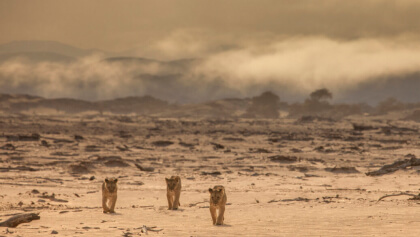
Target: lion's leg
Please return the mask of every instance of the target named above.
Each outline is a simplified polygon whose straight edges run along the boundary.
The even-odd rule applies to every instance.
[[[224,207],[220,207],[219,210],[218,216],[217,220],[216,225],[223,225],[224,217],[225,207],[223,206]]]
[[[216,223],[216,207],[214,206],[210,206],[210,211],[213,223],[214,226]]]
[[[173,203],[173,199],[172,195],[168,192],[167,194],[168,204],[168,210],[172,210]]]
[[[107,205],[107,197],[104,195],[103,194],[102,201],[103,213],[105,213],[109,212],[109,209]]]
[[[177,210],[179,205],[180,205],[180,201],[179,203],[180,197],[180,192],[176,193],[175,192],[175,196],[173,204],[173,210]]]
[[[117,195],[113,196],[110,200],[111,204],[110,209],[110,213],[115,213],[115,207],[117,199]]]

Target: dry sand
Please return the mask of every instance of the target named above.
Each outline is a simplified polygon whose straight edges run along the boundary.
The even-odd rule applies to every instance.
[[[402,192],[419,193],[420,184],[418,166],[380,176],[366,176],[365,172],[376,170],[410,154],[420,157],[419,132],[400,128],[418,129],[418,123],[393,120],[391,130],[381,129],[389,126],[385,120],[366,118],[328,122],[299,123],[294,120],[197,120],[132,117],[128,120],[115,116],[98,117],[56,116],[3,116],[0,120],[0,191],[0,223],[16,213],[39,212],[41,219],[12,228],[0,228],[0,236],[46,236],[55,231],[57,236],[145,236],[141,227],[149,227],[148,236],[416,236],[420,235],[419,200],[409,200],[408,196],[389,197],[377,203],[382,195]],[[228,200],[224,226],[213,226],[210,217],[208,188],[216,185],[225,185]],[[115,214],[102,214],[100,189],[103,179],[108,176],[119,177],[119,190]],[[178,174],[182,179],[181,208],[175,212],[167,210],[165,177]],[[352,122],[373,125],[376,129],[355,132]],[[16,135],[27,135],[38,133],[41,138],[34,136],[32,141],[24,141]],[[134,164],[154,168],[153,172],[141,171]],[[340,167],[351,167],[341,171]],[[282,161],[283,157],[291,161]]]

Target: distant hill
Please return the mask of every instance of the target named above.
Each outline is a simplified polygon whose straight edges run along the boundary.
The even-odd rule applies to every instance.
[[[71,62],[75,60],[75,58],[55,53],[47,52],[22,52],[20,53],[16,53],[0,54],[0,62],[3,62],[16,59],[21,59],[28,60],[31,62],[46,62],[44,61],[53,62],[61,62],[59,63],[65,62],[63,63]]]
[[[158,113],[170,109],[170,105],[166,101],[160,100],[150,96],[117,98],[112,100],[100,101],[94,102],[76,99],[64,98],[49,99],[21,94],[0,94],[0,110],[11,113],[19,113],[32,110],[41,109],[49,109],[70,114],[90,111],[103,112],[108,112],[118,114],[127,114],[129,113],[144,114]]]
[[[31,113],[47,109],[56,113],[76,114],[86,112],[124,114],[151,115],[167,117],[206,117],[210,118],[217,117],[236,117],[241,115],[249,105],[250,99],[227,99],[197,104],[178,105],[174,104],[170,104],[165,101],[149,96],[134,96],[93,102],[89,101],[75,99],[65,98],[48,99],[40,97],[21,94],[0,94],[0,110],[6,113]]]
[[[97,54],[112,55],[106,52],[94,49],[82,49],[65,44],[59,42],[51,41],[14,41],[12,42],[0,45],[0,55],[5,54],[33,53],[51,53],[66,56],[72,58],[76,58],[85,56],[93,54]]]

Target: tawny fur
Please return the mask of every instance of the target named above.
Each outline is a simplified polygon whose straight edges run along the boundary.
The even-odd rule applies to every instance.
[[[167,186],[167,194],[168,206],[168,210],[177,210],[180,205],[180,201],[181,187],[181,180],[179,176],[171,176],[171,178],[165,178],[165,179]]]
[[[103,213],[115,213],[115,207],[117,199],[117,188],[118,190],[117,183],[118,179],[112,178],[106,178],[102,186],[102,201]]]
[[[217,185],[212,188],[209,188],[210,198],[210,211],[213,223],[213,225],[223,225],[224,219],[225,206],[227,201],[227,197],[226,195],[225,188],[221,185]],[[217,209],[218,211],[218,216],[217,213]]]

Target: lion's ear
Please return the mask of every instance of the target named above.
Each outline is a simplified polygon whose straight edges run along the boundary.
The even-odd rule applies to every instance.
[[[109,182],[108,178],[105,178],[105,182],[108,183]]]
[[[165,178],[166,183],[168,183],[169,179],[167,178]]]
[[[118,179],[115,179],[115,183],[119,182],[118,181]]]
[[[180,177],[178,176],[175,178],[177,181],[178,183],[180,181]]]
[[[208,189],[209,193],[212,193],[213,191],[214,190],[210,188]]]

